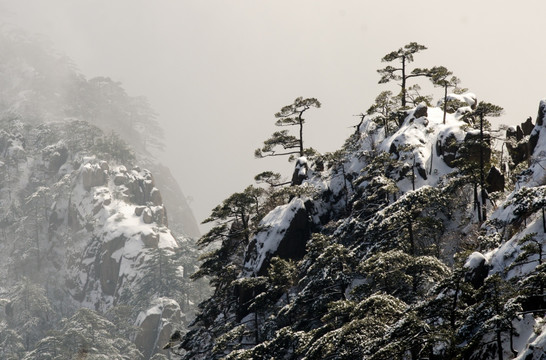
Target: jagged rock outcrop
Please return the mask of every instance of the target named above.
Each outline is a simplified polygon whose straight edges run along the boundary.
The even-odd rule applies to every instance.
[[[42,160],[48,164],[47,167],[50,172],[56,173],[60,168],[66,162],[68,158],[68,149],[64,143],[61,141],[56,144],[48,146],[42,150]]]
[[[159,298],[153,302],[152,307],[146,311],[140,314],[136,322],[137,325],[140,329],[135,339],[137,346],[147,359],[153,354],[158,353],[169,354],[168,350],[163,350],[164,345],[168,343],[171,336],[175,329],[174,324],[180,323],[181,319],[181,313],[180,306],[174,300],[166,298]]]
[[[453,168],[456,166],[454,161],[456,160],[457,156],[457,151],[460,145],[455,134],[451,132],[444,133],[440,133],[437,140],[436,145],[436,151],[437,155],[442,157],[443,161],[450,167]]]
[[[108,175],[107,170],[103,170],[99,164],[93,163],[87,163],[81,168],[82,184],[84,189],[89,191],[92,187],[101,186],[105,185]]]
[[[300,260],[305,254],[305,247],[310,235],[311,228],[309,221],[309,215],[303,200],[295,197],[289,204],[278,207],[263,218],[260,227],[265,230],[258,232],[249,245],[246,252],[244,268],[246,272],[261,276],[266,275],[270,260],[273,256],[278,256],[284,259],[289,259]]]
[[[528,117],[525,122],[521,123],[521,127],[522,129],[523,135],[526,136],[530,135],[533,129],[534,129],[534,125],[532,121],[532,117]]]
[[[532,122],[531,116],[526,121],[515,127],[509,127],[506,131],[506,147],[512,160],[511,167],[514,168],[519,164],[529,159],[536,145],[536,142],[538,138],[538,131],[533,135],[535,127]]]
[[[295,186],[296,185],[301,185],[303,181],[307,178],[308,166],[307,160],[306,157],[301,157],[296,160],[296,161],[292,177],[291,184],[291,185]]]
[[[158,226],[164,229],[167,224],[166,208],[161,204],[155,206],[153,201],[147,201],[154,197],[153,193],[160,193],[154,186],[153,178],[149,171],[138,168],[129,171],[123,166],[115,166],[112,170],[108,163],[90,158],[84,160],[79,170],[82,180],[82,186],[85,192],[71,198],[67,211],[68,225],[75,231],[85,230],[93,235],[92,240],[81,255],[81,261],[77,271],[86,275],[69,281],[71,291],[75,299],[82,302],[90,301],[95,309],[102,310],[116,302],[124,288],[131,286],[130,282],[134,280],[131,268],[139,265],[142,252],[145,248],[176,247],[176,241],[168,230],[157,231]],[[100,283],[100,291],[95,294],[97,286]]]
[[[490,170],[486,178],[487,190],[490,193],[498,191],[504,191],[505,183],[505,178],[504,176],[497,167],[493,166]]]
[[[180,187],[168,168],[156,162],[144,162],[143,165],[147,167],[154,175],[155,185],[158,189],[161,189],[161,200],[152,196],[152,201],[154,204],[158,203],[164,204],[169,211],[169,217],[176,220],[169,223],[170,228],[177,233],[186,235],[193,238],[199,238],[201,234],[197,222],[184,194],[181,190]]]
[[[413,116],[416,119],[423,117],[427,117],[428,115],[428,108],[426,104],[422,103],[420,103],[416,108],[414,111]]]
[[[536,125],[530,135],[529,142],[529,150],[530,154],[533,154],[538,142],[540,135],[540,133],[544,131],[543,129],[544,125],[544,118],[546,115],[546,100],[541,100],[539,106],[538,113],[536,121]]]

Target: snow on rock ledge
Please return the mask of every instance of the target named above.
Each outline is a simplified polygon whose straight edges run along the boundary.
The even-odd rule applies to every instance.
[[[468,270],[465,275],[465,280],[471,283],[476,290],[483,285],[485,279],[489,273],[490,267],[485,256],[479,252],[473,252],[468,258],[463,267]]]
[[[301,259],[305,253],[305,247],[310,235],[310,231],[307,211],[303,200],[299,198],[294,198],[289,204],[278,206],[261,220],[260,227],[264,229],[259,231],[250,243],[247,249],[245,257],[244,275],[248,276],[255,275],[265,275],[271,258],[277,256],[286,259]]]

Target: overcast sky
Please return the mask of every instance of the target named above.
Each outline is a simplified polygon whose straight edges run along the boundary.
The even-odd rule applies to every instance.
[[[240,191],[253,182],[253,175],[265,170],[274,169],[289,177],[293,166],[284,160],[254,159],[253,153],[275,129],[273,114],[299,96],[319,98],[323,105],[321,109],[308,111],[304,139],[307,145],[322,152],[338,150],[359,120],[354,115],[367,110],[380,90],[397,90],[394,85],[378,85],[380,60],[385,54],[413,41],[426,45],[429,49],[416,56],[414,65],[421,67],[442,65],[453,71],[478,98],[505,107],[502,123],[514,124],[536,114],[539,100],[546,96],[543,89],[546,78],[546,30],[546,0],[507,1],[412,1],[230,0],[0,0],[0,20],[17,25],[32,33],[42,33],[50,39],[58,50],[67,54],[86,77],[107,76],[122,83],[129,95],[148,97],[166,131],[167,150],[162,160],[170,166],[185,194],[194,200],[190,203],[199,222],[208,216],[212,208],[233,192]],[[438,99],[439,89],[432,89]]]

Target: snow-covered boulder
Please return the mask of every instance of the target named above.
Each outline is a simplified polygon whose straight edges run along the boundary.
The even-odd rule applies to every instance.
[[[489,273],[490,267],[484,255],[479,252],[473,252],[468,258],[463,267],[468,270],[465,275],[465,280],[470,283],[471,283],[473,287],[477,289],[483,285],[485,279]]]
[[[138,348],[144,355],[146,359],[155,353],[159,353],[168,354],[168,350],[162,350],[164,345],[168,343],[171,336],[181,321],[181,309],[177,302],[171,299],[165,298],[158,298],[152,303],[152,307],[147,310],[140,313],[135,323],[140,329],[135,339]]]
[[[48,170],[56,173],[67,160],[68,158],[68,149],[62,140],[53,145],[50,145],[42,149],[42,159],[47,165]]]
[[[413,117],[416,119],[423,117],[427,117],[428,115],[428,108],[426,104],[424,103],[420,103],[415,109],[413,113]]]
[[[81,169],[82,183],[85,190],[89,191],[92,187],[101,186],[105,185],[107,177],[107,172],[101,168],[99,164],[95,164],[87,163]]]
[[[310,236],[310,226],[307,212],[304,201],[299,198],[294,198],[291,202],[285,205],[279,206],[266,215],[259,225],[263,230],[259,231],[250,243],[246,251],[244,268],[246,275],[266,275],[271,257],[278,256],[284,259],[301,259],[305,254],[305,250],[306,244]]]

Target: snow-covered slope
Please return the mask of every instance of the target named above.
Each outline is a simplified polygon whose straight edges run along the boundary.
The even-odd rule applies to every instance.
[[[189,320],[203,291],[188,279],[196,269],[197,253],[194,240],[187,236],[199,236],[196,222],[180,188],[168,170],[151,154],[162,148],[162,132],[155,113],[144,98],[129,96],[119,82],[106,77],[87,79],[78,72],[68,57],[58,53],[41,40],[5,26],[0,31],[0,199],[0,358],[41,358],[54,355],[64,358],[73,358],[87,352],[91,356],[118,359],[149,358],[165,344],[174,328],[181,329]],[[73,326],[96,331],[97,344],[91,347],[83,332],[75,339]]]
[[[196,254],[192,252],[193,241],[180,235],[174,235],[168,227],[167,213],[160,190],[156,187],[152,173],[135,165],[132,160],[123,160],[128,153],[121,152],[115,157],[103,151],[105,147],[124,144],[120,139],[112,138],[109,145],[101,142],[105,135],[92,125],[79,121],[43,124],[36,126],[26,125],[18,119],[3,119],[0,136],[2,181],[0,192],[0,205],[2,209],[1,276],[0,290],[5,301],[6,320],[8,324],[17,324],[17,311],[22,311],[21,304],[12,296],[21,277],[46,287],[46,300],[52,307],[48,322],[38,326],[43,333],[54,328],[61,318],[72,316],[75,310],[82,307],[92,309],[104,315],[121,306],[128,306],[130,310],[120,321],[132,322],[136,327],[131,336],[131,340],[138,340],[137,347],[146,358],[162,350],[174,328],[181,328],[192,310],[190,292],[195,288],[186,277],[195,269]],[[163,320],[158,322],[156,312],[147,309],[168,306],[163,312]],[[34,343],[29,343],[28,351],[33,350]],[[75,126],[80,131],[72,132]]]
[[[542,101],[534,131],[530,121],[508,130],[505,138],[499,130],[490,129],[487,120],[480,124],[480,114],[489,104],[477,103],[475,94],[451,95],[462,102],[457,110],[444,115],[442,108],[422,105],[385,115],[378,113],[365,115],[355,133],[338,152],[315,157],[307,160],[306,177],[298,188],[286,190],[285,203],[273,209],[256,224],[235,281],[221,283],[221,275],[216,277],[218,289],[202,306],[198,320],[181,344],[186,359],[222,358],[233,359],[266,358],[295,359],[453,359],[543,359],[546,344],[541,334],[544,330],[546,255],[543,251],[546,231],[546,172],[541,162],[546,153],[545,130],[546,101]],[[237,269],[241,260],[231,253],[230,269]],[[271,191],[276,202],[282,191]],[[525,149],[533,150],[530,158]]]

